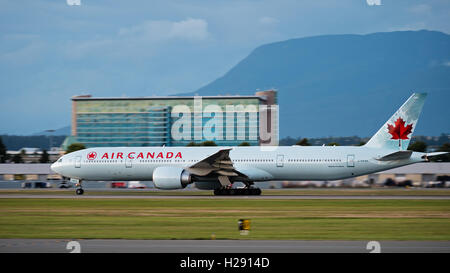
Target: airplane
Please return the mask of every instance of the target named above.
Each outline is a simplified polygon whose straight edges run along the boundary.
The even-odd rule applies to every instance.
[[[408,99],[364,146],[281,146],[167,147],[105,147],[84,149],[64,155],[50,166],[53,171],[71,179],[76,185],[76,195],[84,194],[82,180],[99,181],[152,181],[157,189],[182,189],[193,182],[198,189],[213,190],[215,195],[261,195],[261,190],[253,185],[258,182],[276,180],[290,181],[309,180],[339,180],[378,172],[418,162],[428,161],[429,157],[447,153],[446,152],[424,153],[407,150],[411,136],[416,126],[426,97],[426,93],[413,93]],[[246,186],[239,188],[233,188],[233,182],[241,182]]]

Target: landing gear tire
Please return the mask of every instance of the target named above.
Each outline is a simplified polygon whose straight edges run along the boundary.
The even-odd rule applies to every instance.
[[[261,195],[261,189],[257,188],[252,188],[234,189],[220,188],[214,190],[214,195]]]
[[[261,195],[261,189],[259,188],[254,188],[249,190],[251,190],[251,195]]]
[[[76,190],[76,194],[79,195],[83,195],[84,194],[84,190],[81,188],[77,189]]]

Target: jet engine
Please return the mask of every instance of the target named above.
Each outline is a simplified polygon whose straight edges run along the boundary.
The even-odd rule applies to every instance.
[[[188,184],[192,183],[192,177],[190,173],[182,168],[176,167],[157,167],[153,173],[153,181],[156,187],[160,189],[180,189],[185,188]]]

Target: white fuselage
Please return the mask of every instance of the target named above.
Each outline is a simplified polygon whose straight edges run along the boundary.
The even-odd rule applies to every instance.
[[[56,172],[67,177],[84,180],[105,180],[109,181],[126,180],[139,180],[148,181],[152,180],[153,171],[158,167],[179,167],[185,169],[224,148],[231,148],[229,155],[235,169],[244,173],[255,174],[252,181],[287,180],[335,180],[358,176],[385,170],[422,161],[422,153],[413,153],[411,157],[407,159],[392,161],[382,161],[376,160],[384,155],[395,151],[364,147],[342,146],[291,146],[269,147],[262,146],[260,147],[126,147],[92,148],[74,152],[64,156],[52,165],[52,169]]]

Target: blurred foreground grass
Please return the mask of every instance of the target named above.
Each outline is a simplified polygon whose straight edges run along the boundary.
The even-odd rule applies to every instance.
[[[217,239],[287,239],[310,240],[450,240],[450,200],[298,200],[276,199],[245,200],[240,199],[17,199],[0,199],[0,238],[45,238],[102,239],[106,238],[141,239],[210,239],[213,233]],[[239,235],[237,221],[242,218],[251,219],[251,230],[248,236]]]

